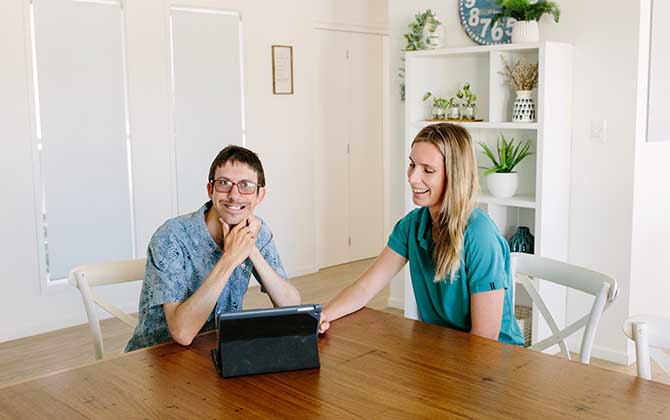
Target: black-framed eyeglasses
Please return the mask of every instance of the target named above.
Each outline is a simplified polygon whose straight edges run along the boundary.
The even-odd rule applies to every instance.
[[[238,182],[234,182],[228,179],[224,178],[218,178],[220,179],[210,180],[210,182],[213,186],[214,190],[219,193],[229,193],[236,184],[238,190],[241,195],[247,195],[256,194],[258,187],[262,187],[262,186],[252,181],[247,180],[243,180]]]

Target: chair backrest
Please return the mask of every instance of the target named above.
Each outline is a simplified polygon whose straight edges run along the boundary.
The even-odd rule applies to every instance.
[[[558,344],[565,356],[570,359],[566,338],[584,328],[579,358],[582,363],[589,363],[595,334],[603,311],[608,307],[618,294],[618,289],[616,281],[607,275],[574,265],[543,257],[522,253],[512,253],[512,269],[515,274],[522,274],[519,279],[534,304],[547,323],[553,335],[544,339],[529,348],[541,351]],[[532,279],[538,279],[550,282],[587,293],[596,297],[588,314],[564,328],[560,329],[534,284]]]
[[[654,359],[655,361],[664,372],[670,375],[670,357],[662,350],[670,350],[670,319],[652,315],[639,315],[631,317],[624,321],[623,328],[624,334],[629,338],[635,342],[637,373],[641,378],[652,380],[650,357]]]
[[[95,305],[99,306],[107,312],[134,328],[138,322],[136,318],[125,313],[115,306],[101,299],[91,288],[98,286],[125,283],[144,279],[146,259],[138,259],[130,260],[83,265],[77,266],[70,271],[68,279],[71,285],[78,288],[82,297],[91,331],[94,338],[95,359],[102,359],[104,351],[99,321],[96,312]]]

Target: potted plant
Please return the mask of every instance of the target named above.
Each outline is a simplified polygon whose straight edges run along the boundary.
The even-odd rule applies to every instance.
[[[458,108],[458,112],[454,111],[449,113],[451,119],[460,119],[460,104],[461,104],[464,97],[464,94],[462,90],[458,90],[456,94],[455,103],[455,108]]]
[[[516,20],[512,29],[512,43],[518,43],[539,42],[539,31],[538,22],[543,15],[550,14],[553,16],[555,22],[559,23],[560,15],[560,8],[555,2],[542,0],[531,2],[531,0],[497,0],[497,4],[500,8],[494,16],[491,23],[492,28],[502,17],[512,18]]]
[[[443,45],[444,36],[444,32],[442,24],[430,8],[423,12],[418,12],[415,16],[415,21],[407,25],[410,31],[403,36],[408,41],[404,51],[413,51],[438,48]]]
[[[459,102],[457,98],[451,97],[447,102],[446,106],[447,112],[447,118],[450,119],[459,119],[460,117],[460,113]]]
[[[524,61],[526,60],[520,60],[512,64],[508,63],[503,56],[501,56],[504,67],[504,71],[498,73],[505,77],[505,81],[516,93],[516,99],[513,106],[512,119],[513,122],[531,122],[535,121],[535,105],[532,96],[532,89],[537,88],[538,78],[538,64],[531,64]]]
[[[516,143],[513,137],[508,141],[501,132],[500,137],[497,143],[497,155],[492,152],[488,145],[484,143],[480,143],[481,148],[492,164],[492,166],[484,170],[483,175],[487,180],[487,186],[489,191],[494,197],[503,198],[511,197],[516,193],[518,186],[518,175],[513,169],[528,156],[533,153],[529,151],[530,147],[529,141]]]
[[[462,109],[460,113],[461,119],[466,120],[475,120],[476,110],[476,105],[477,97],[470,89],[470,84],[466,82],[460,92],[458,93],[462,93],[462,97],[465,101],[462,101]]]

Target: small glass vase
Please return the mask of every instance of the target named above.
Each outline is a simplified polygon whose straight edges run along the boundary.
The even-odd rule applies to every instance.
[[[444,114],[445,114],[445,110],[442,108],[435,106],[432,110],[432,118],[437,120],[446,118],[445,117]]]
[[[509,240],[511,252],[519,252],[531,254],[534,254],[534,238],[530,231],[528,227],[523,226],[519,226],[515,234]]]
[[[452,106],[447,109],[447,118],[451,120],[456,119],[460,119],[460,110],[458,106]]]
[[[462,120],[475,120],[476,111],[476,107],[474,106],[463,106],[461,112],[460,110]]]

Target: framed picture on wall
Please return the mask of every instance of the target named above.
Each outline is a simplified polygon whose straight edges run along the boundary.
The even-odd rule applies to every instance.
[[[292,46],[274,45],[272,47],[272,65],[273,87],[273,94],[294,94],[293,81],[293,67]]]

